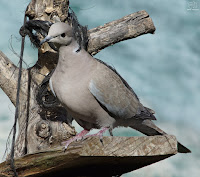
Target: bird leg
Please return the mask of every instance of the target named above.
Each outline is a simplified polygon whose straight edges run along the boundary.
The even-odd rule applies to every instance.
[[[90,131],[83,129],[85,130],[83,130],[75,136],[72,138],[66,141],[62,142],[62,144],[66,144],[65,145],[64,149],[65,147],[65,151],[69,145],[70,144],[75,141],[79,141],[79,140],[83,139],[83,137]]]
[[[106,127],[103,127],[98,133],[85,136],[85,138],[96,136],[99,136],[101,142],[103,143],[102,138],[103,140],[103,133],[110,128]]]

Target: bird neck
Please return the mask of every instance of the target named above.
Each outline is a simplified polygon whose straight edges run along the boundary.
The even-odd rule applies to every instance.
[[[60,53],[67,50],[69,52],[74,52],[75,53],[76,51],[77,53],[80,47],[76,40],[73,39],[70,44],[66,46],[64,45],[60,46],[59,50],[59,54]]]
[[[59,59],[57,67],[62,68],[64,70],[66,70],[66,68],[74,68],[78,69],[78,67],[84,67],[82,68],[89,67],[89,65],[88,64],[92,57],[83,49],[79,50],[79,45],[74,39],[70,44],[70,45],[65,46],[61,46],[59,49]]]

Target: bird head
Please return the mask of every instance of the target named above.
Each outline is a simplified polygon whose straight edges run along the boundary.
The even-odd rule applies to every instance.
[[[42,40],[40,44],[42,45],[43,43],[47,42],[51,42],[61,45],[65,45],[65,46],[69,45],[72,41],[73,37],[73,33],[72,28],[67,24],[62,22],[58,22],[54,24],[49,28],[49,30],[48,35]]]

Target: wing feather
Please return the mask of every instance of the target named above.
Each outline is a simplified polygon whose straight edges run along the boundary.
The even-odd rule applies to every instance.
[[[135,116],[140,114],[145,111],[145,109],[139,101],[139,100],[131,90],[127,88],[119,76],[109,68],[101,63],[98,63],[97,68],[94,74],[92,79],[89,84],[89,90],[98,101],[99,102],[113,115],[118,118],[131,118]]]

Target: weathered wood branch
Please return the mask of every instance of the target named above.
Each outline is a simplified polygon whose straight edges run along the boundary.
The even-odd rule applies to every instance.
[[[41,109],[37,102],[36,97],[37,90],[45,75],[55,68],[58,58],[58,54],[52,51],[48,45],[44,46],[46,48],[38,49],[38,60],[35,66],[31,68],[23,70],[22,83],[20,95],[20,105],[19,128],[19,134],[16,142],[15,153],[16,158],[28,154],[33,153],[37,151],[59,146],[61,142],[76,134],[74,128],[68,125],[69,116],[64,108],[60,108],[55,110],[45,110]],[[144,11],[139,11],[141,12],[134,13],[123,18],[106,24],[88,31],[89,35],[89,42],[88,51],[94,55],[102,49],[117,42],[136,37],[143,34],[149,33],[153,33],[155,30],[153,23],[148,14]],[[59,17],[62,21],[66,22],[68,16],[69,0],[32,0],[26,11],[26,15],[31,19],[35,19],[53,21],[53,16]],[[0,86],[12,101],[15,104],[18,69],[1,51],[0,53]]]
[[[18,72],[18,68],[3,54],[4,53],[0,51],[0,86],[1,88],[4,92],[10,99],[13,104],[15,104],[16,97],[16,93],[17,79],[16,77]]]
[[[152,20],[146,11],[142,10],[142,11],[137,12],[126,16],[122,18],[108,23],[102,26],[97,27],[93,29],[89,30],[89,37],[88,52],[94,55],[104,48],[114,44],[121,41],[137,37],[144,34],[151,33],[153,34],[155,31],[155,27]]]
[[[17,172],[18,172],[19,176],[46,176],[50,177],[57,176],[109,176],[120,175],[137,169],[151,164],[169,157],[177,153],[177,142],[175,137],[170,135],[164,136],[138,137],[103,137],[103,145],[100,141],[98,137],[91,137],[87,139],[77,142],[71,143],[65,153],[63,150],[63,147],[57,147],[56,149],[52,149],[48,151],[42,151],[27,155],[21,158],[16,159],[15,163]],[[0,165],[0,174],[5,177],[13,176],[9,165],[5,162]]]

